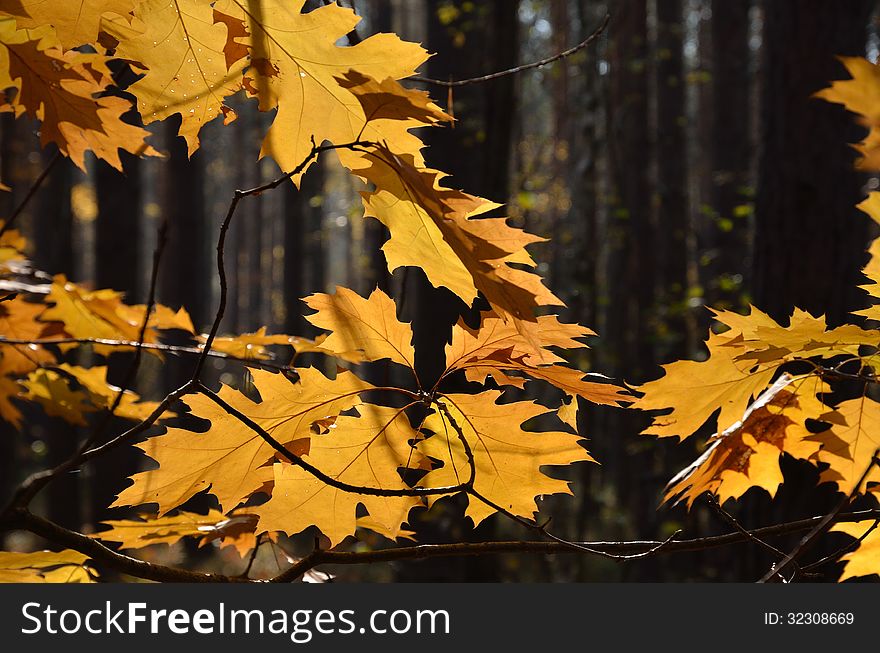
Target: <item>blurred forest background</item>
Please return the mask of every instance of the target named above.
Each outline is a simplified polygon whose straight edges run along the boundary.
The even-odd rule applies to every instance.
[[[552,240],[532,248],[549,285],[569,306],[563,318],[590,326],[600,334],[578,365],[635,384],[660,376],[659,363],[702,356],[701,343],[712,324],[709,306],[742,310],[752,303],[782,321],[794,305],[828,317],[833,326],[863,303],[858,286],[870,222],[853,207],[878,180],[854,172],[852,143],[864,135],[851,114],[810,95],[847,73],[834,55],[878,56],[877,2],[856,0],[342,0],[365,18],[349,41],[390,30],[435,52],[422,74],[440,80],[470,78],[547,57],[579,43],[610,14],[610,24],[598,41],[562,62],[497,80],[453,89],[424,84],[441,106],[453,109],[458,123],[429,133],[428,164],[452,173],[452,185],[504,203],[512,223]],[[125,291],[128,303],[145,301],[157,226],[164,215],[170,219],[170,240],[160,274],[158,301],[188,308],[197,327],[206,330],[216,308],[219,289],[213,260],[217,231],[232,192],[278,175],[274,162],[253,163],[271,117],[237,97],[238,121],[230,128],[209,124],[191,161],[173,120],[151,126],[154,146],[168,153],[167,160],[126,158],[124,175],[93,159],[88,177],[62,158],[18,224],[33,243],[36,266],[86,284]],[[466,308],[450,294],[432,290],[418,269],[388,274],[379,248],[388,235],[376,220],[364,220],[357,190],[329,154],[307,174],[299,191],[290,185],[243,205],[228,246],[231,300],[221,332],[242,334],[266,325],[270,332],[312,336],[297,298],[343,284],[363,293],[378,285],[396,298],[406,321],[414,320],[422,379],[436,377],[449,327]],[[648,423],[645,415],[598,408],[581,412],[581,428],[601,465],[578,465],[573,497],[557,497],[544,502],[554,530],[570,540],[664,538],[680,527],[691,537],[730,529],[708,506],[658,508],[665,481],[700,453],[693,442],[681,445],[636,435]],[[340,570],[341,578],[365,580],[722,580],[758,578],[770,565],[765,552],[750,545],[618,564],[586,555],[545,558],[524,555],[440,560]],[[45,513],[62,525],[94,524],[116,514],[103,510],[142,460],[128,449],[54,485],[43,496]],[[28,415],[24,432],[0,437],[2,495],[26,473],[66,458],[76,444],[76,428],[58,420]],[[55,152],[39,150],[33,122],[0,116],[0,177],[16,191],[0,195],[0,214],[8,215]],[[834,497],[805,485],[785,483],[775,504],[755,489],[731,509],[747,528],[824,512]],[[443,502],[412,525],[423,542],[530,536],[515,525],[491,518],[475,532],[452,503]],[[192,363],[173,359],[144,361],[137,390],[148,398],[160,398]],[[218,361],[213,378],[240,384],[243,368]],[[176,550],[155,555],[199,557],[203,552]],[[110,366],[121,374],[127,354]]]

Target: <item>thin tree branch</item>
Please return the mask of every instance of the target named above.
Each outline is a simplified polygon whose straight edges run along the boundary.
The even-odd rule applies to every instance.
[[[606,14],[601,23],[591,34],[578,44],[568,49],[550,57],[502,71],[497,72],[478,77],[460,80],[451,80],[447,81],[418,76],[409,77],[414,81],[450,88],[485,82],[512,75],[547,65],[568,57],[585,48],[600,37],[605,30],[610,20],[610,14]]]
[[[324,483],[343,491],[372,496],[396,497],[411,496],[419,497],[424,496],[456,493],[467,489],[467,484],[460,484],[455,486],[435,488],[422,488],[416,487],[404,489],[391,489],[352,485],[333,478],[288,449],[258,424],[232,406],[218,395],[208,388],[200,384],[200,391],[228,414],[236,419],[253,431],[291,464],[300,467]]]
[[[782,551],[770,544],[756,537],[744,527],[740,523],[735,517],[722,507],[716,498],[710,492],[706,493],[707,500],[710,505],[722,518],[726,522],[759,546],[773,553],[779,561],[784,558],[786,554]]]
[[[163,253],[167,243],[168,222],[166,217],[159,226],[157,234],[157,243],[154,250],[148,296],[144,315],[135,345],[134,357],[116,394],[113,402],[106,412],[100,425],[96,428],[91,436],[85,440],[74,455],[74,459],[97,443],[101,441],[125,394],[133,382],[140,367],[144,346],[144,342],[150,318],[156,303],[156,292],[160,265]]]
[[[35,515],[24,509],[16,509],[9,520],[7,528],[27,530],[52,542],[80,552],[94,560],[105,564],[116,571],[147,580],[162,582],[187,582],[191,583],[220,582],[243,582],[243,579],[212,573],[194,572],[189,570],[146,562],[114,551],[97,540],[67,529],[55,523]]]
[[[76,338],[72,337],[37,339],[24,339],[10,338],[0,335],[0,344],[17,345],[34,345],[41,346],[65,344],[95,344],[123,348],[138,348],[139,342],[131,340],[119,340],[100,338]],[[290,371],[294,369],[292,365],[286,365],[263,359],[241,357],[218,350],[214,349],[208,351],[207,356],[280,371]],[[174,354],[203,355],[204,348],[200,346],[189,346],[142,342],[139,347],[144,350],[152,350]]]
[[[862,474],[852,491],[838,503],[836,507],[819,521],[810,532],[806,534],[796,546],[778,565],[774,564],[771,568],[758,582],[765,583],[784,571],[788,565],[794,563],[797,557],[815,544],[819,537],[826,532],[835,521],[835,517],[847,506],[858,493],[875,464],[880,464],[877,457],[880,452],[880,447],[872,455],[871,461]]]
[[[214,341],[225,313],[228,294],[228,286],[224,260],[226,236],[233,217],[240,202],[243,198],[256,195],[275,188],[304,170],[317,156],[326,151],[342,149],[355,149],[362,146],[368,146],[372,143],[357,140],[342,144],[332,144],[318,146],[312,137],[312,147],[305,159],[292,170],[271,181],[247,190],[235,190],[221,227],[216,249],[217,253],[217,268],[220,284],[220,295],[218,308],[202,352],[198,360],[191,378],[194,382],[198,380]]]
[[[445,544],[427,544],[398,547],[373,551],[338,551],[332,550],[314,551],[271,579],[271,582],[291,582],[318,566],[327,564],[342,565],[352,565],[446,557],[488,555],[510,553],[526,553],[550,555],[604,552],[617,555],[619,560],[632,560],[650,554],[668,554],[700,551],[749,542],[753,537],[762,538],[791,534],[810,529],[824,517],[819,516],[755,529],[746,534],[735,532],[720,535],[669,541],[608,541],[578,542],[579,548],[574,548],[566,544],[544,541],[514,541],[464,542]],[[860,521],[873,518],[880,519],[880,508],[839,514],[835,518],[836,523]]]
[[[580,549],[556,542],[526,541],[513,541],[419,545],[372,551],[336,551],[316,550],[286,570],[272,578],[270,582],[291,582],[320,564],[348,565],[430,558],[508,553],[560,554],[603,552],[616,555],[620,560],[630,560],[648,555],[699,551],[746,542],[755,537],[762,538],[793,533],[809,529],[828,517],[821,516],[755,529],[746,535],[736,532],[721,535],[673,541],[646,541],[582,542]],[[20,529],[29,531],[50,541],[80,552],[117,571],[140,578],[161,582],[264,582],[219,574],[195,572],[146,562],[116,552],[94,539],[68,529],[31,513],[25,508],[17,508],[5,515],[0,523],[0,531]],[[870,519],[880,520],[880,508],[847,513],[838,513],[833,519],[834,523],[855,522]]]
[[[872,524],[861,536],[839,549],[835,552],[801,568],[802,571],[809,571],[824,565],[830,562],[836,561],[842,556],[851,551],[856,549],[880,524],[880,518],[877,518]]]
[[[46,166],[29,188],[25,196],[19,204],[15,208],[9,218],[0,228],[0,236],[10,229],[26,207],[62,156],[60,150],[57,150]]]

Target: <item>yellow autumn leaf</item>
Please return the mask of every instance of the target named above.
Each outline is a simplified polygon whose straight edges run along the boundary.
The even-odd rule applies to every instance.
[[[154,515],[144,515],[137,519],[109,520],[101,523],[110,529],[97,532],[91,536],[104,541],[119,543],[123,549],[137,549],[156,544],[173,544],[184,538],[197,538],[200,546],[219,540],[221,548],[232,546],[243,557],[256,546],[257,515],[246,512],[234,512],[227,516],[216,510],[209,510],[207,514],[203,514],[181,511],[172,516],[159,517]],[[274,539],[274,534],[269,534],[270,539]]]
[[[840,559],[846,563],[839,579],[841,582],[850,578],[869,576],[880,574],[880,530],[876,529],[876,520],[864,520],[856,522],[843,522],[835,524],[828,530],[832,532],[842,532],[857,539],[863,538],[856,549],[845,554]]]
[[[422,427],[435,434],[416,445],[422,453],[443,462],[442,467],[429,472],[419,484],[426,487],[445,487],[458,485],[469,480],[470,468],[467,455],[456,428],[460,429],[472,452],[475,469],[474,489],[502,508],[520,517],[531,518],[538,509],[535,498],[556,493],[571,494],[568,481],[552,478],[542,471],[542,467],[554,465],[566,466],[576,462],[593,460],[581,444],[580,436],[564,432],[536,432],[523,430],[522,424],[550,410],[532,402],[497,404],[501,391],[490,390],[473,395],[464,394],[444,395],[440,399],[452,417],[452,423],[442,410],[429,415]],[[469,495],[466,513],[476,525],[497,510]]]
[[[679,361],[664,365],[665,375],[658,379],[639,386],[638,390],[644,394],[631,405],[638,410],[669,410],[664,414],[653,417],[652,424],[642,433],[663,437],[676,437],[684,439],[692,435],[718,411],[717,430],[722,432],[741,420],[751,400],[768,386],[774,374],[774,368],[763,367],[752,361],[737,361],[741,348],[725,346],[739,334],[727,332],[721,335],[710,334],[707,344],[710,357],[704,361]]]
[[[266,334],[266,327],[260,327],[257,331],[233,336],[218,336],[213,340],[211,349],[243,360],[267,360],[272,358],[272,354],[265,347],[271,345],[282,345],[291,346],[297,355],[308,353],[317,353],[335,357],[353,363],[363,363],[365,359],[361,352],[355,350],[334,352],[322,346],[327,335],[318,336],[314,339],[280,334]],[[197,337],[203,347],[207,340],[207,335],[203,334]]]
[[[375,191],[362,193],[367,215],[376,218],[390,230],[391,237],[383,246],[390,271],[403,266],[421,267],[432,285],[446,287],[468,304],[481,292],[501,317],[534,322],[536,308],[564,305],[543,283],[539,276],[521,267],[533,268],[534,262],[525,250],[526,245],[543,240],[507,224],[504,218],[479,218],[481,214],[498,207],[495,203],[441,185],[442,173],[421,167],[414,155],[396,153],[381,143],[372,147],[371,154],[364,157],[365,167],[351,169],[355,173],[375,185]]]
[[[234,62],[228,69],[224,51],[228,36],[228,29],[225,23],[214,23],[213,0],[139,0],[136,14],[146,27],[144,32],[113,28],[114,24],[108,25],[107,30],[119,42],[114,56],[134,62],[145,74],[127,89],[137,97],[137,106],[145,124],[163,120],[174,114],[181,114],[179,133],[187,142],[189,155],[193,154],[199,146],[198,134],[203,126],[229,110],[224,104],[226,98],[241,89],[241,75],[245,64],[243,60]]]
[[[379,81],[357,70],[351,70],[336,78],[337,82],[344,88],[348,89],[358,100],[364,110],[365,120],[369,122],[382,120],[403,121],[413,120],[422,125],[432,125],[453,120],[451,116],[445,112],[431,100],[427,92],[403,87],[400,83],[391,78]]]
[[[504,320],[491,312],[483,312],[478,328],[469,327],[462,319],[453,327],[451,341],[446,348],[446,366],[448,372],[464,369],[477,365],[484,359],[497,358],[498,352],[504,352],[506,357],[512,360],[520,360],[524,365],[535,366],[566,362],[563,358],[554,353],[551,348],[574,349],[587,347],[579,339],[595,335],[590,329],[576,324],[561,323],[556,315],[537,316],[533,337],[527,338],[512,320]],[[468,375],[469,380],[483,381]],[[535,347],[535,341],[539,343],[540,347]]]
[[[292,346],[296,352],[313,351],[314,341],[304,338],[280,334],[268,335],[266,327],[260,327],[257,331],[233,336],[218,336],[213,340],[211,349],[242,359],[251,360],[265,360],[271,358],[271,354],[266,350],[266,346],[273,345],[285,345]],[[203,345],[207,340],[207,334],[202,334],[197,338]]]
[[[730,339],[728,346],[744,350],[739,355],[740,360],[753,359],[764,363],[788,361],[818,356],[831,357],[840,355],[857,356],[862,346],[875,346],[880,340],[880,332],[861,328],[855,325],[848,324],[828,329],[824,316],[816,317],[800,309],[794,309],[787,325],[781,325],[753,306],[747,316],[727,311],[716,311],[715,316],[718,321],[731,327],[740,336]]]
[[[117,340],[129,343],[137,341],[142,327],[144,310],[142,306],[128,306],[122,303],[122,293],[108,289],[91,291],[67,280],[64,275],[56,275],[46,301],[55,304],[42,314],[41,320],[62,322],[65,332],[75,338]],[[184,310],[174,312],[166,307],[156,306],[156,313],[151,315],[144,337],[144,342],[153,343],[158,341],[157,328],[186,328],[192,324]],[[119,349],[131,351],[130,345],[122,346],[94,344],[95,353],[106,354]],[[75,344],[60,345],[62,350],[73,348]],[[158,355],[155,350],[145,350]]]
[[[28,553],[17,553],[0,551],[0,582],[7,583],[70,583],[93,582],[94,570],[90,573],[84,568],[89,556],[72,550],[64,550],[59,552],[43,551]]]
[[[18,89],[11,105],[17,116],[23,112],[41,121],[40,137],[43,145],[52,142],[81,169],[85,170],[84,154],[89,150],[121,172],[120,149],[136,155],[158,156],[157,152],[144,141],[150,132],[122,121],[122,115],[130,110],[130,103],[122,98],[103,94],[112,83],[105,59],[101,55],[62,51],[53,30],[47,26],[32,30],[19,30],[12,18],[0,18],[0,89]]]
[[[407,488],[398,472],[399,468],[419,468],[423,457],[409,444],[419,438],[402,409],[364,404],[357,407],[359,416],[340,416],[326,435],[313,436],[305,459],[333,479],[355,486],[389,490],[402,490]],[[314,524],[335,546],[358,528],[357,507],[362,504],[371,518],[371,528],[394,540],[400,533],[411,509],[421,501],[418,497],[383,497],[342,490],[327,484],[300,467],[277,462],[274,467],[274,486],[268,502],[253,509],[260,517],[259,529],[296,534]]]
[[[783,374],[749,406],[740,420],[724,431],[713,436],[703,454],[674,477],[667,486],[665,500],[672,502],[684,501],[690,507],[704,492],[711,492],[722,503],[731,498],[736,499],[753,487],[763,488],[773,497],[783,480],[779,461],[784,452],[798,459],[811,459],[820,448],[805,425],[808,419],[818,419],[828,408],[817,398],[829,392],[829,388],[820,378],[811,375],[798,377]]]
[[[61,2],[52,2],[45,0],[0,0],[0,11],[15,17],[19,28],[32,29],[47,25],[54,26],[59,42],[65,50],[97,41],[102,14],[113,13],[124,17],[135,9],[138,0],[65,0]]]
[[[278,110],[263,142],[261,156],[271,156],[283,170],[290,171],[306,158],[314,141],[340,144],[355,141],[361,134],[367,140],[380,140],[379,125],[373,125],[369,133],[363,129],[367,121],[361,105],[355,95],[337,81],[336,77],[352,70],[375,79],[397,79],[412,75],[427,58],[427,53],[417,44],[404,42],[393,34],[376,34],[351,47],[339,47],[336,42],[351,31],[360,20],[352,10],[332,3],[302,14],[303,0],[265,0],[256,5],[245,0],[222,0],[214,6],[216,12],[244,22],[251,37],[244,43],[250,47],[250,67],[245,76],[245,86],[250,94],[257,97],[261,111]],[[413,139],[406,151],[420,147],[419,139]]]
[[[146,326],[151,329],[172,330],[181,330],[193,335],[195,331],[191,318],[186,309],[182,307],[175,311],[161,304],[155,304]],[[116,314],[131,326],[140,329],[143,324],[146,305],[130,305],[120,304],[116,309]]]
[[[375,289],[367,299],[347,288],[339,286],[334,294],[316,293],[304,299],[307,306],[317,312],[305,318],[317,327],[332,332],[321,344],[321,348],[339,354],[354,351],[362,352],[366,361],[373,361],[387,359],[415,370],[415,354],[412,344],[413,333],[410,325],[397,320],[395,302],[379,288]]]
[[[208,431],[201,433],[172,427],[164,434],[150,438],[137,446],[158,463],[158,468],[136,474],[132,477],[133,484],[122,491],[113,506],[157,503],[162,515],[202,491],[209,490],[225,510],[233,508],[272,479],[272,468],[267,466],[278,454],[260,435],[202,394],[185,399],[193,415],[211,422]],[[222,399],[252,420],[295,454],[300,455],[308,451],[314,423],[334,417],[361,403],[359,395],[373,387],[349,372],[341,371],[334,380],[329,379],[313,368],[297,369],[300,381],[293,383],[284,376],[256,369],[252,370],[253,382],[262,400],[258,403],[225,385],[218,393]]]
[[[861,116],[859,121],[870,130],[868,136],[854,147],[864,156],[857,163],[857,168],[866,171],[880,170],[880,66],[873,64],[862,57],[854,57],[840,56],[839,59],[849,72],[851,79],[834,81],[830,86],[819,91],[813,96],[835,103],[844,105],[846,109]]]
[[[821,481],[835,483],[839,491],[846,494],[856,491],[862,491],[866,484],[880,482],[880,468],[872,463],[872,458],[880,447],[880,403],[866,396],[841,402],[834,411],[829,411],[821,416],[821,420],[832,424],[828,430],[816,435],[815,439],[823,445],[817,456],[818,461],[829,465],[820,476]],[[873,464],[873,467],[859,488],[859,480]]]

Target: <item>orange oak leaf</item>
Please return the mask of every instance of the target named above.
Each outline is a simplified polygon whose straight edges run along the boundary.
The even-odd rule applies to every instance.
[[[257,97],[261,111],[278,110],[263,143],[261,156],[271,156],[283,170],[291,170],[304,160],[315,142],[328,141],[339,144],[355,141],[359,135],[368,140],[379,140],[378,124],[369,133],[363,129],[367,121],[363,110],[356,96],[337,81],[336,77],[352,70],[376,79],[409,77],[427,59],[427,53],[417,44],[404,42],[393,34],[376,34],[354,46],[340,47],[336,42],[352,30],[360,20],[353,11],[332,3],[302,14],[303,0],[265,0],[258,5],[259,11],[246,0],[222,0],[214,6],[216,12],[244,23],[248,37],[236,37],[234,42],[250,46],[250,67],[245,76],[245,86],[250,94]],[[421,147],[420,141],[413,136],[406,151]]]
[[[158,468],[133,475],[133,484],[121,492],[114,505],[119,506],[158,503],[161,515],[178,506],[199,492],[207,490],[216,497],[224,509],[231,509],[272,480],[272,469],[268,466],[278,454],[262,437],[203,394],[190,396],[186,401],[194,416],[210,421],[208,431],[201,433],[171,427],[165,434],[153,437],[137,446],[159,464]],[[349,372],[341,371],[335,379],[328,379],[314,368],[296,369],[300,380],[294,384],[284,376],[256,369],[252,370],[253,382],[262,399],[258,403],[226,385],[220,389],[220,397],[234,408],[248,417],[293,453],[301,455],[308,451],[314,422],[336,417],[342,412],[361,404],[360,394],[373,387]]]
[[[356,70],[352,70],[336,78],[337,82],[356,96],[364,111],[366,121],[388,120],[399,121],[414,120],[424,125],[433,125],[444,122],[452,122],[452,117],[437,106],[430,98],[427,92],[406,88],[391,77],[380,82]]]
[[[441,185],[442,173],[421,167],[414,156],[406,154],[397,154],[381,143],[372,147],[372,154],[365,158],[366,167],[353,169],[354,173],[375,185],[375,191],[362,193],[367,215],[376,218],[390,230],[391,238],[383,246],[390,271],[403,266],[417,266],[422,268],[432,285],[446,287],[470,305],[480,291],[501,316],[534,323],[536,308],[563,304],[545,285],[539,276],[521,267],[534,267],[534,262],[525,250],[526,246],[542,239],[508,225],[504,218],[481,218],[477,217],[499,205]]]
[[[470,475],[468,456],[459,434],[460,429],[471,450],[475,468],[474,489],[501,508],[520,517],[531,518],[538,509],[535,497],[558,493],[571,494],[568,482],[549,477],[542,470],[543,466],[566,466],[576,462],[593,460],[582,445],[579,436],[565,432],[536,432],[523,430],[522,425],[529,420],[551,411],[533,402],[496,403],[502,392],[490,390],[473,395],[465,394],[444,395],[440,398],[452,419],[443,410],[429,415],[422,427],[435,434],[416,445],[422,453],[443,463],[441,467],[428,473],[419,484],[428,487],[448,487],[466,482]],[[498,511],[469,495],[466,513],[476,524]]]
[[[124,17],[132,12],[137,4],[136,0],[65,0],[61,2],[50,2],[46,0],[0,0],[0,12],[14,16],[19,28],[32,29],[47,25],[54,27],[58,40],[65,50],[92,43],[97,40],[102,16],[106,13],[113,13]]]
[[[42,551],[27,553],[17,553],[0,551],[0,582],[7,583],[83,583],[94,582],[98,575],[94,570],[86,569],[87,556],[79,552],[71,550],[63,550],[58,552]]]
[[[415,354],[412,344],[413,333],[410,325],[397,320],[395,302],[379,288],[375,289],[367,299],[347,288],[339,286],[334,294],[317,293],[303,299],[307,306],[317,312],[305,318],[315,326],[331,332],[321,344],[321,348],[337,354],[355,351],[361,352],[367,361],[390,360],[415,370]]]
[[[19,30],[12,18],[0,19],[0,88],[14,88],[18,91],[12,101],[12,108],[17,115],[24,112],[41,121],[40,135],[42,145],[52,142],[81,169],[85,170],[84,154],[89,150],[121,172],[120,149],[138,155],[158,156],[158,152],[146,143],[147,131],[123,121],[121,116],[131,109],[130,103],[123,98],[105,95],[99,97],[112,82],[101,55],[86,55],[73,51],[63,52],[50,26],[31,30]]]
[[[358,526],[370,528],[392,539],[399,535],[411,509],[421,502],[418,497],[383,497],[342,490],[329,485],[302,469],[285,463],[276,463],[274,467],[274,485],[270,501],[253,509],[260,517],[259,529],[294,534],[314,525],[335,545],[354,533]],[[410,443],[419,438],[402,409],[364,404],[357,408],[359,416],[340,416],[328,434],[312,437],[306,460],[335,480],[356,486],[392,490],[406,489],[398,468],[420,468],[422,457]],[[358,523],[357,506],[362,504],[370,516],[370,521]]]
[[[717,430],[722,432],[741,420],[751,400],[768,386],[776,368],[761,365],[753,361],[739,361],[738,356],[744,349],[728,345],[742,336],[739,331],[733,329],[720,335],[711,333],[706,343],[710,355],[705,361],[679,361],[664,365],[665,376],[642,385],[637,389],[644,394],[631,405],[638,410],[669,410],[664,414],[653,417],[652,424],[642,433],[663,437],[676,437],[684,439],[692,435],[718,412]]]
[[[143,321],[145,308],[141,306],[129,306],[122,303],[122,292],[106,289],[90,291],[74,283],[68,281],[64,275],[56,275],[46,301],[54,304],[41,315],[41,320],[61,322],[65,331],[74,338],[116,340],[132,343],[138,341]],[[188,315],[183,309],[177,312],[163,306],[157,306],[155,313],[151,315],[144,337],[144,342],[153,343],[158,341],[157,329],[178,328],[190,330],[192,325]],[[94,344],[95,353],[106,354],[120,348],[120,346],[104,344]],[[63,351],[72,348],[77,344],[65,344],[60,346]],[[130,344],[122,349],[131,350]],[[157,355],[154,350],[146,350]]]
[[[861,57],[839,57],[852,79],[833,81],[831,86],[817,92],[813,96],[830,102],[844,105],[846,109],[860,116],[859,121],[870,130],[866,138],[854,146],[863,155],[856,165],[860,170],[869,171],[880,170],[880,66],[872,63]]]
[[[118,41],[115,56],[129,61],[144,72],[143,76],[127,89],[137,97],[137,105],[145,124],[163,120],[174,114],[181,115],[180,135],[186,140],[189,154],[193,154],[199,146],[199,133],[203,126],[228,111],[224,103],[227,97],[241,89],[241,77],[245,62],[238,59],[229,67],[225,50],[229,34],[229,17],[221,23],[214,23],[213,0],[140,0],[135,15],[145,24],[143,33],[109,25],[106,30]]]
[[[736,499],[753,487],[760,487],[774,497],[783,479],[779,461],[783,452],[804,461],[811,458],[820,450],[806,426],[807,419],[817,419],[828,409],[817,397],[829,392],[827,385],[819,378],[812,375],[796,377],[784,373],[750,405],[740,420],[724,431],[711,437],[704,453],[690,465],[677,474],[667,485],[665,501],[685,501],[689,507],[705,492],[711,492],[722,503],[731,498]]]
[[[203,514],[181,511],[172,516],[159,517],[155,515],[144,515],[137,519],[109,520],[101,523],[110,529],[100,531],[92,535],[93,538],[119,543],[123,549],[137,549],[156,544],[173,544],[184,538],[196,538],[201,546],[219,540],[221,548],[232,546],[243,557],[256,546],[257,515],[246,512],[234,512],[227,516],[216,510],[209,510],[207,514]],[[269,538],[274,540],[276,535],[269,533]]]

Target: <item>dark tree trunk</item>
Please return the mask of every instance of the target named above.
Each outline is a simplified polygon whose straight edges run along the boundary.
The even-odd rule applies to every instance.
[[[652,220],[650,177],[650,123],[648,74],[647,11],[646,0],[622,0],[612,6],[608,51],[609,73],[606,116],[607,121],[609,203],[604,234],[605,311],[599,325],[602,338],[598,367],[604,373],[633,382],[643,379],[653,363],[655,330],[654,304],[656,265],[655,258],[656,234]],[[593,425],[591,432],[597,434],[594,444],[597,458],[603,461],[601,476],[604,482],[617,489],[615,500],[620,511],[629,517],[629,529],[643,530],[653,507],[646,500],[644,486],[651,469],[645,455],[634,455],[627,447],[625,435],[638,432],[640,424],[637,414],[606,411]],[[600,443],[598,433],[607,436]]]
[[[200,153],[196,151],[191,160],[187,158],[186,145],[182,138],[176,136],[177,127],[175,120],[166,126],[166,140],[169,156],[162,167],[161,194],[163,211],[168,221],[168,240],[159,277],[159,300],[173,308],[185,305],[198,329],[210,324],[213,309],[210,305],[211,294],[208,273],[207,252],[213,250],[217,235],[206,231],[205,209],[202,194],[204,171]]]
[[[127,302],[133,303],[138,299],[139,263],[141,185],[140,180],[140,161],[135,157],[123,153],[122,159],[124,166],[122,174],[101,160],[96,163],[95,180],[98,210],[95,228],[95,282],[98,288],[112,288],[125,292]]]
[[[656,5],[656,41],[655,45],[656,77],[656,155],[657,187],[656,191],[658,271],[659,285],[657,303],[665,311],[660,317],[663,335],[658,356],[663,360],[685,356],[692,348],[696,331],[687,306],[689,253],[688,248],[689,223],[687,209],[685,117],[685,88],[683,76],[683,35],[684,25],[681,0],[657,0]]]
[[[862,197],[863,176],[853,170],[854,152],[848,143],[861,139],[853,117],[841,107],[810,97],[833,80],[847,76],[836,55],[865,55],[866,25],[874,2],[857,0],[846,3],[846,11],[835,0],[810,0],[796,3],[764,1],[763,78],[760,138],[761,145],[756,212],[754,283],[756,304],[777,319],[785,319],[794,305],[816,314],[827,313],[830,323],[839,324],[860,303],[858,286],[867,240],[867,220],[854,206]]]
[[[750,0],[713,0],[711,25],[712,57],[711,61],[713,106],[712,117],[712,193],[711,198],[712,220],[709,226],[711,251],[706,293],[708,305],[721,308],[742,308],[747,302],[746,294],[750,284],[750,254],[749,242],[751,209],[754,193],[751,187],[752,132],[751,119],[751,72],[748,40]]]
[[[321,196],[324,176],[320,161],[312,166],[302,179],[299,189],[288,183],[284,189],[284,272],[285,332],[292,334],[304,334],[308,327],[302,316],[305,305],[299,300],[309,294],[324,290],[320,286],[310,284],[306,277],[306,261],[321,257],[320,249],[316,252],[309,236],[320,227],[322,216],[322,209],[319,203],[312,201]]]
[[[501,202],[508,200],[510,150],[514,117],[515,77],[509,76],[491,83],[461,87],[454,92],[454,111],[459,121],[454,129],[439,129],[427,132],[430,147],[426,151],[428,165],[452,174],[446,183]],[[518,1],[494,0],[486,3],[454,2],[459,14],[454,21],[444,24],[438,17],[434,3],[429,3],[428,32],[428,50],[438,53],[429,60],[427,75],[437,79],[461,79],[515,66],[518,58]],[[423,385],[430,387],[445,367],[445,346],[451,336],[451,327],[466,308],[463,303],[446,291],[432,289],[420,271],[410,269],[408,293],[415,296],[414,336],[416,352],[416,363]],[[497,578],[497,566],[494,560],[461,561],[451,570],[448,564],[427,563],[411,567],[402,578],[413,580],[445,579],[490,580]],[[471,536],[467,528],[452,515],[449,523],[418,523],[417,527],[426,540],[444,541]],[[492,533],[491,520],[472,535],[481,539]]]
[[[75,167],[65,156],[55,163],[52,171],[35,198],[38,205],[35,217],[34,233],[39,237],[39,246],[34,249],[34,262],[37,268],[53,274],[63,273],[70,278],[74,269],[73,230],[73,215],[71,207],[71,189],[76,171]],[[43,165],[47,167],[57,151],[56,146],[50,146],[42,153]]]

